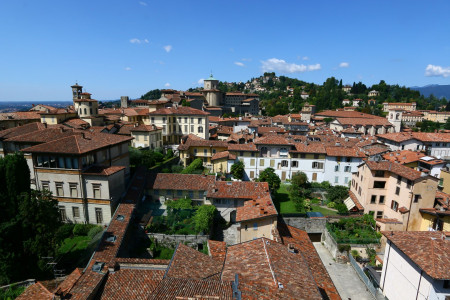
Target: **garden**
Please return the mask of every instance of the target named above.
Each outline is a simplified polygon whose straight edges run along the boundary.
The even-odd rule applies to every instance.
[[[58,230],[56,234],[56,238],[58,241],[59,247],[57,251],[58,259],[58,268],[69,270],[71,270],[77,267],[84,267],[94,250],[103,231],[103,227],[101,226],[90,224],[63,224]]]
[[[375,230],[375,221],[372,215],[366,214],[360,217],[344,218],[334,223],[327,223],[327,228],[329,232],[338,244],[346,243],[347,244],[370,244],[379,243],[380,237],[381,239],[381,234]]]
[[[183,198],[178,200],[166,201],[167,211],[167,216],[154,216],[151,222],[146,228],[147,232],[169,234],[193,235],[202,234],[209,234],[212,226],[214,217],[216,210],[215,206],[211,205],[203,205],[195,206],[190,198]]]

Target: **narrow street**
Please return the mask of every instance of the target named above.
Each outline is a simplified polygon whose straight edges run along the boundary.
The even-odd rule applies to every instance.
[[[327,249],[319,242],[313,242],[314,245],[320,257],[339,293],[342,299],[349,300],[373,300],[374,298],[371,294],[367,289],[363,281],[361,281],[356,272],[350,264],[344,264],[336,263],[331,255]]]

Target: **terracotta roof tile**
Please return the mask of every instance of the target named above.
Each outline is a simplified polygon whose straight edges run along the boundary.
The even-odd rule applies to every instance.
[[[277,216],[278,214],[276,209],[272,201],[270,194],[266,196],[258,199],[256,199],[245,201],[243,206],[239,206],[236,210],[236,221],[239,222],[261,218]]]
[[[345,147],[333,146],[335,147],[330,146],[332,147],[326,147],[326,152],[328,156],[347,157],[352,157],[361,158],[366,156],[358,149],[353,147],[354,148]]]
[[[363,211],[364,209],[364,208],[359,201],[356,196],[352,191],[349,191],[349,196],[354,203],[357,208],[359,211]]]
[[[168,190],[186,190],[207,191],[211,189],[214,184],[215,180],[215,176],[211,175],[191,174],[160,173],[158,173],[152,182],[152,180],[148,180],[147,189]]]
[[[397,175],[399,175],[406,178],[407,179],[412,180],[416,180],[422,177],[420,172],[411,168],[409,168],[403,165],[386,161],[377,162],[373,161],[367,161],[366,163],[369,168],[374,171],[378,170],[383,171],[388,171]]]
[[[208,247],[210,255],[212,258],[223,264],[226,254],[226,243],[222,241],[220,241],[208,240]]]
[[[82,172],[82,174],[87,175],[105,176],[109,176],[120,171],[125,169],[127,167],[123,166],[92,166]]]
[[[36,282],[36,283],[30,286],[20,295],[15,299],[20,300],[32,300],[39,299],[46,300],[44,299],[52,300],[53,298],[53,294],[44,287],[40,282]]]
[[[389,240],[401,251],[414,262],[417,266],[434,279],[445,280],[450,280],[450,241],[445,239],[442,232],[432,232],[428,231],[422,232],[412,232],[396,231],[394,232],[382,232],[385,237]]]
[[[207,112],[189,107],[183,106],[179,106],[177,107],[162,108],[148,113],[150,115],[173,115],[171,114],[178,115],[201,115],[205,116],[210,114]]]
[[[256,199],[264,197],[269,193],[269,187],[267,182],[236,181],[235,182],[229,181],[228,182],[222,181],[216,181],[214,187],[214,191],[208,196],[211,198],[246,199]]]
[[[148,299],[205,299],[220,299],[229,300],[233,299],[233,292],[230,282],[224,282],[209,280],[200,280],[185,278],[176,278],[166,277],[160,283],[153,294]]]
[[[215,154],[211,157],[211,161],[217,160],[221,159],[226,158],[229,160],[235,160],[236,158],[237,157],[233,154],[229,153],[229,151],[222,151]]]

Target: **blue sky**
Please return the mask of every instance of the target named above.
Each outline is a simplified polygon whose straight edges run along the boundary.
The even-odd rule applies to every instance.
[[[259,1],[246,0],[206,1],[92,0],[88,1],[2,0],[0,4],[0,100],[71,100],[70,86],[77,80],[96,99],[117,99],[123,94],[135,98],[154,88],[186,89],[196,86],[213,71],[215,77],[223,81],[244,81],[268,71],[320,84],[332,75],[346,83],[361,82],[371,85],[382,79],[389,83],[410,86],[433,84],[450,84],[450,1]]]

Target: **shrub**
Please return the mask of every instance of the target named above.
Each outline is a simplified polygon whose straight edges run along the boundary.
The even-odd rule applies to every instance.
[[[177,209],[193,209],[192,200],[188,197],[184,198],[181,198],[177,200],[168,201],[167,200],[166,205],[168,208]]]
[[[244,169],[245,167],[243,162],[239,160],[239,161],[234,163],[231,167],[231,172],[232,176],[236,179],[242,180],[244,176]]]
[[[343,252],[348,251],[351,249],[351,246],[347,244],[339,244],[338,247],[339,252]]]
[[[347,206],[343,203],[340,203],[335,206],[338,211],[339,214],[346,215],[349,213]]]
[[[89,232],[89,230],[96,226],[97,225],[89,224],[76,224],[73,229],[73,235],[76,236],[87,236]]]
[[[173,151],[172,149],[168,149],[166,155],[164,157],[165,160],[172,158],[174,155]]]
[[[60,227],[59,227],[55,234],[55,240],[58,244],[63,241],[63,240],[72,236],[74,227],[76,225],[72,224],[64,224]]]
[[[183,166],[179,165],[172,165],[171,168],[171,172],[174,173],[178,173],[182,172],[183,168]]]
[[[180,173],[183,174],[200,174],[197,172],[202,172],[204,168],[203,167],[203,163],[202,159],[198,158],[197,158]]]
[[[210,231],[212,224],[215,212],[216,212],[216,207],[212,205],[201,205],[197,210],[193,218],[194,220],[195,226],[195,230],[200,233],[201,232],[207,233]]]
[[[352,249],[351,254],[355,259],[360,257],[360,255],[358,251],[357,250],[353,250]]]
[[[337,203],[331,202],[330,201],[327,205],[327,207],[331,208],[335,208],[336,204]]]
[[[161,173],[170,173],[170,169],[168,168],[163,168],[161,171]]]
[[[91,228],[88,233],[89,234],[87,234],[90,239],[93,239],[98,233],[103,231],[103,230],[102,226],[96,226],[92,228]]]

